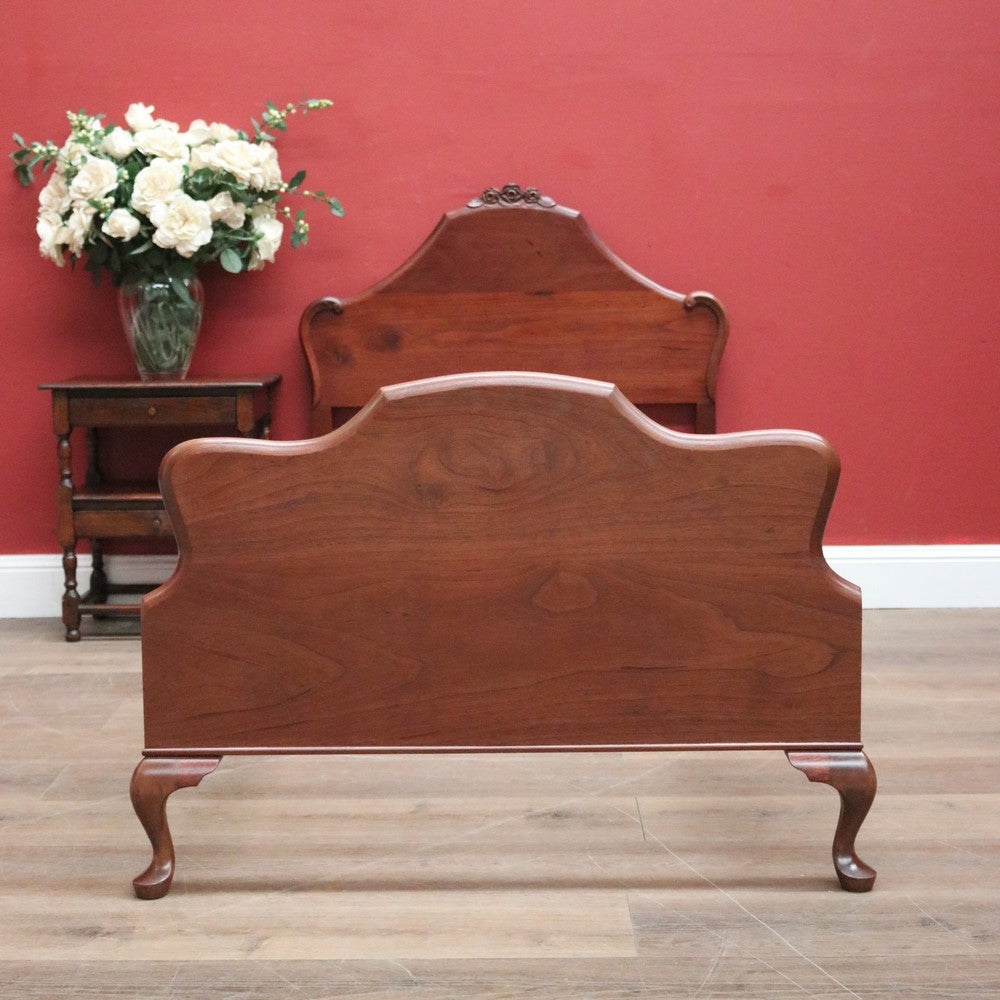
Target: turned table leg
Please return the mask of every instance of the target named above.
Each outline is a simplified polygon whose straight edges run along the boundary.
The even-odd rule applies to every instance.
[[[65,637],[67,642],[75,642],[80,640],[81,613],[79,609],[80,599],[77,581],[77,567],[78,563],[75,547],[69,546],[63,548],[62,564],[64,575],[64,591],[62,599],[62,621],[65,627],[66,633]]]
[[[91,542],[92,564],[90,583],[89,598],[91,602],[101,604],[107,603],[109,592],[108,580],[104,563],[103,539],[93,538]]]
[[[166,798],[179,788],[195,786],[218,766],[221,758],[159,758],[147,757],[140,761],[133,774],[130,788],[131,800],[136,813],[148,835],[153,849],[152,859],[147,869],[133,880],[135,894],[142,899],[159,899],[168,892],[173,878],[175,857],[166,815]]]
[[[842,802],[832,848],[834,865],[841,885],[846,891],[865,892],[871,890],[877,873],[859,858],[855,849],[855,839],[874,799],[877,785],[875,771],[868,757],[862,751],[814,752],[787,751],[786,755],[792,766],[803,772],[810,781],[829,784],[838,791]]]
[[[80,630],[81,616],[79,609],[80,599],[77,581],[76,537],[73,512],[72,445],[68,422],[58,435],[57,452],[59,467],[58,501],[59,519],[58,533],[62,550],[62,563],[64,575],[64,589],[62,601],[62,620],[66,630],[66,641],[79,641],[81,634]]]

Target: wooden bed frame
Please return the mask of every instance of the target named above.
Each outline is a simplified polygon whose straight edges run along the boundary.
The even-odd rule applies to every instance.
[[[352,299],[325,298],[310,304],[301,318],[300,333],[313,384],[312,429],[317,436],[344,422],[384,386],[430,377],[470,371],[522,370],[559,373],[613,382],[631,401],[660,422],[714,433],[716,379],[727,336],[726,313],[716,298],[704,291],[681,295],[661,287],[624,264],[597,238],[578,212],[559,206],[536,189],[510,184],[488,190],[463,208],[448,213],[409,260],[378,284]]]
[[[836,787],[842,802],[832,853],[841,885],[852,892],[870,890],[876,875],[855,853],[855,838],[875,794],[875,774],[860,742],[861,603],[858,590],[835,575],[822,558],[822,535],[838,477],[837,457],[821,438],[788,430],[711,436],[675,433],[647,418],[611,384],[551,375],[487,372],[382,388],[354,420],[324,436],[301,442],[206,439],[182,443],[165,458],[160,479],[181,555],[175,575],[142,602],[142,650],[146,747],[132,780],[132,801],[153,845],[152,862],[133,884],[142,899],[164,896],[174,873],[174,852],[166,818],[166,798],[180,787],[196,785],[228,754],[721,749],[779,749],[810,779]]]

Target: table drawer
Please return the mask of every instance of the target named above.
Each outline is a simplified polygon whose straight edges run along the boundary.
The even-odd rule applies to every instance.
[[[74,510],[73,519],[74,528],[78,537],[106,538],[164,537],[169,538],[173,536],[172,526],[168,515],[164,509],[144,509],[94,510]]]
[[[236,422],[236,399],[232,396],[159,396],[152,394],[135,398],[93,397],[82,396],[69,398],[69,421],[71,425],[101,426],[105,427],[198,424],[232,424]]]

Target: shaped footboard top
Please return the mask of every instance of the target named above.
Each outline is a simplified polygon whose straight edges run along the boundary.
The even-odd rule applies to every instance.
[[[142,644],[147,754],[452,749],[670,748],[686,746],[860,749],[860,592],[834,574],[822,558],[822,535],[838,478],[837,456],[821,438],[792,430],[707,436],[673,433],[648,420],[609,383],[521,372],[451,376],[384,388],[349,424],[322,437],[300,442],[206,439],[182,443],[165,458],[160,481],[181,551],[176,574],[142,602]]]

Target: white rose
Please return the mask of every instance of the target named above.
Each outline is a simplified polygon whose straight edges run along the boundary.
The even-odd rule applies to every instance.
[[[161,158],[156,158],[136,175],[131,200],[132,207],[148,216],[156,205],[166,202],[179,191],[184,176],[183,167],[180,161]]]
[[[135,143],[133,135],[129,130],[120,127],[116,127],[103,138],[100,144],[101,151],[118,160],[123,159],[131,154],[135,148]]]
[[[93,234],[93,220],[96,210],[85,203],[78,203],[68,217],[58,236],[59,242],[65,243],[69,251],[75,256],[79,256],[83,249],[85,243]]]
[[[191,122],[187,130],[182,136],[191,147],[200,145],[208,141],[211,137],[209,126],[203,119],[196,119]]]
[[[125,208],[117,208],[110,213],[102,226],[102,231],[113,238],[125,241],[131,240],[138,234],[140,227],[140,221]]]
[[[95,157],[91,157],[82,165],[70,184],[69,193],[72,199],[82,201],[102,197],[112,191],[118,185],[118,166],[112,161]]]
[[[233,140],[238,138],[238,131],[223,123],[214,122],[208,127],[210,136],[213,140],[218,141]]]
[[[272,191],[280,187],[282,180],[276,148],[271,145],[264,145],[259,147],[262,185],[261,190]]]
[[[230,192],[224,191],[216,195],[208,202],[213,221],[221,221],[231,228],[239,228],[245,222],[246,206],[241,203],[234,203]]]
[[[56,169],[50,177],[47,183],[39,193],[39,204],[41,209],[61,214],[69,210],[71,200],[67,183],[63,174]]]
[[[179,133],[162,127],[157,127],[152,129],[140,130],[135,133],[135,145],[142,152],[150,156],[167,158],[186,162],[191,152],[187,144]]]
[[[150,129],[155,127],[155,121],[153,117],[153,112],[156,106],[147,106],[141,103],[133,103],[129,107],[125,114],[125,120],[131,129],[135,130],[146,129]]]
[[[207,202],[197,200],[179,191],[169,202],[155,205],[150,215],[151,220],[157,228],[152,238],[155,244],[165,249],[175,249],[182,257],[190,257],[202,246],[210,242],[212,238],[212,225],[211,212]]]
[[[280,246],[283,233],[283,223],[275,216],[273,207],[269,205],[257,205],[252,211],[252,230],[258,237],[248,266],[249,270],[260,270],[265,263],[274,261],[276,251]]]
[[[210,156],[210,163],[213,169],[230,173],[239,181],[257,190],[261,189],[263,178],[260,149],[257,145],[243,140],[226,140],[216,144]]]
[[[212,167],[211,156],[214,149],[214,143],[205,143],[192,148],[190,153],[189,166],[192,173],[200,169]]]
[[[43,210],[39,212],[36,228],[36,232],[39,238],[39,251],[41,255],[49,259],[59,267],[64,265],[63,247],[58,237],[63,227],[63,220],[59,214],[50,210]]]

